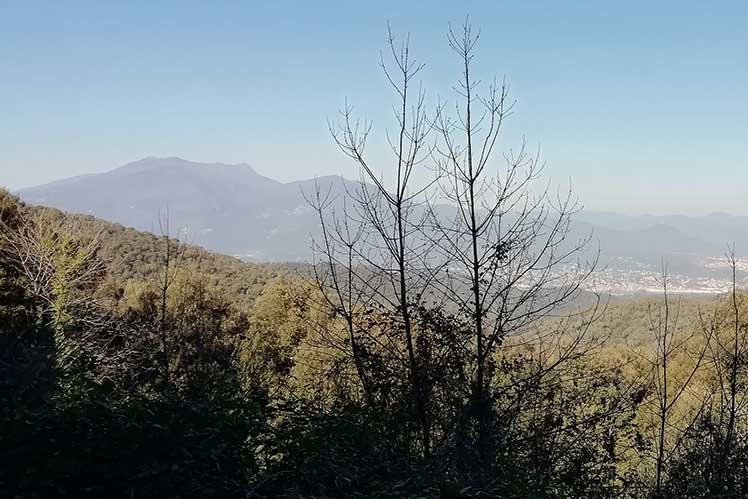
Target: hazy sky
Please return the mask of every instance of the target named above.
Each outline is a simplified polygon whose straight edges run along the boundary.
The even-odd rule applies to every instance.
[[[392,123],[389,112],[392,97],[377,66],[389,19],[396,33],[410,32],[414,54],[428,65],[421,75],[430,98],[452,99],[450,87],[459,74],[458,62],[446,47],[447,22],[461,23],[467,13],[482,33],[474,68],[484,79],[506,76],[517,104],[502,147],[509,148],[525,136],[530,144],[539,145],[553,181],[569,179],[587,208],[636,213],[704,213],[719,211],[748,215],[748,2],[624,2],[574,1],[534,2],[493,0],[482,2],[349,1],[113,2],[42,2],[0,0],[0,185],[18,188],[83,173],[103,171],[146,156],[178,156],[196,161],[249,162],[257,171],[282,181],[333,173],[355,177],[357,170],[338,152],[329,137],[326,122],[348,98],[362,115],[372,118],[378,134]]]

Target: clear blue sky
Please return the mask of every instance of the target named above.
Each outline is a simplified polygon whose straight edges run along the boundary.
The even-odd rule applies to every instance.
[[[198,161],[250,162],[259,172],[284,181],[335,172],[355,178],[357,170],[335,150],[325,124],[347,98],[382,131],[389,122],[390,95],[377,65],[388,19],[396,32],[410,31],[415,54],[428,65],[422,76],[429,95],[447,97],[459,67],[446,45],[447,22],[461,23],[467,13],[483,33],[474,67],[484,78],[507,76],[518,104],[503,145],[508,148],[523,136],[542,147],[548,174],[556,181],[570,177],[577,193],[588,208],[635,213],[708,213],[716,210],[748,215],[748,2],[604,2],[594,1],[374,2],[251,1],[211,2],[43,2],[0,1],[0,183],[15,189],[81,173],[103,171],[146,156],[178,156]]]

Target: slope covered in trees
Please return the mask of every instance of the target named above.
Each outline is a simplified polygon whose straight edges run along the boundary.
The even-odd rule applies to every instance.
[[[91,219],[23,205],[4,194],[2,270],[2,373],[3,462],[0,489],[9,496],[144,497],[591,497],[645,497],[654,489],[658,441],[658,353],[656,327],[662,324],[662,299],[613,302],[591,323],[584,314],[558,319],[549,317],[511,338],[491,357],[491,406],[499,417],[484,431],[496,452],[487,471],[471,435],[469,399],[470,360],[464,348],[469,325],[445,310],[416,306],[412,315],[421,366],[427,373],[432,454],[422,456],[420,421],[412,405],[406,365],[394,356],[393,343],[404,341],[396,315],[386,309],[361,307],[352,310],[359,360],[352,353],[348,326],[314,281],[273,267],[257,267],[160,238]],[[668,318],[675,339],[668,369],[672,390],[689,387],[666,414],[667,433],[660,495],[671,497],[716,497],[716,484],[743,491],[743,415],[736,410],[730,424],[730,372],[742,364],[743,326],[738,327],[737,351],[728,295],[723,301],[670,299],[680,318]],[[584,342],[568,352],[582,326],[587,332]],[[742,407],[742,383],[734,382],[736,407]],[[44,264],[52,276],[43,282]],[[732,375],[742,381],[742,366]]]
[[[66,214],[58,210],[44,207],[28,207],[30,211],[36,215],[45,217],[49,222],[64,225],[66,230],[77,237],[97,240],[97,254],[106,264],[106,280],[114,293],[124,293],[127,287],[135,283],[153,280],[159,271],[159,262],[165,247],[167,234],[175,244],[176,232],[156,235],[126,227],[86,215]],[[187,267],[198,267],[212,285],[220,286],[228,297],[242,307],[250,307],[267,281],[276,275],[294,271],[291,266],[280,264],[249,264],[232,257],[207,251],[200,247],[184,243],[180,256],[183,265]],[[167,225],[170,221],[163,218],[164,232],[169,232]]]

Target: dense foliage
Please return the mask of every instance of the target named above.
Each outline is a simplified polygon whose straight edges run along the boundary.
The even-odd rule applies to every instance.
[[[672,385],[688,381],[689,391],[668,416],[664,478],[658,491],[654,481],[657,417],[650,334],[657,300],[615,302],[591,325],[582,313],[564,321],[549,318],[529,331],[510,338],[491,360],[489,407],[475,407],[470,386],[469,323],[437,305],[413,307],[417,335],[416,354],[426,394],[432,452],[425,456],[419,442],[422,426],[413,404],[407,366],[394,357],[390,342],[404,341],[396,310],[355,309],[356,323],[368,333],[357,337],[355,357],[346,326],[314,283],[278,269],[259,268],[164,239],[45,209],[27,208],[5,193],[0,199],[4,239],[0,261],[0,429],[0,495],[10,497],[559,497],[743,497],[746,491],[745,379],[742,312],[731,316],[731,299],[683,302],[683,320],[675,332],[686,352],[673,357]],[[42,234],[51,277],[43,290],[31,267],[18,259],[19,244]],[[580,325],[588,324],[589,338],[566,353]],[[712,335],[686,333],[704,328],[707,307],[712,307]],[[694,351],[707,357],[689,378]],[[543,336],[540,331],[565,331],[558,337]],[[744,310],[742,299],[737,295],[735,310]],[[255,284],[242,288],[239,284],[244,277]]]

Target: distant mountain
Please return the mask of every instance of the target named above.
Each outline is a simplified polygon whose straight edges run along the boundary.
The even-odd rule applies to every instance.
[[[173,157],[169,158],[146,158],[105,173],[80,176],[18,191],[18,195],[28,203],[50,206],[71,212],[89,214],[133,228],[158,233],[164,229],[161,225],[167,214],[172,235],[184,231],[188,240],[213,250],[254,260],[296,260],[309,255],[309,235],[318,225],[316,214],[309,206],[302,193],[312,194],[315,189],[315,180],[282,183],[258,174],[247,164],[196,163]],[[323,191],[338,195],[354,185],[338,177],[323,177],[316,180]]]
[[[596,226],[627,232],[638,232],[650,230],[656,227],[667,228],[677,231],[703,243],[704,247],[692,247],[693,251],[722,254],[729,245],[735,244],[738,253],[748,253],[748,216],[736,216],[724,213],[713,213],[705,216],[693,217],[681,215],[626,215],[608,212],[590,211],[584,211],[577,216],[577,220]]]
[[[168,212],[172,235],[184,229],[188,240],[215,251],[239,256],[248,260],[293,261],[309,258],[309,236],[318,230],[317,216],[304,199],[303,193],[312,194],[315,189],[315,180],[282,183],[258,174],[247,164],[196,163],[173,157],[142,159],[105,173],[78,176],[19,191],[18,195],[28,203],[51,206],[70,212],[89,214],[130,227],[157,233],[161,231],[160,222]],[[748,218],[717,214],[702,217],[670,216],[631,216],[602,212],[586,211],[577,215],[569,239],[573,241],[591,234],[594,241],[599,241],[603,263],[637,262],[654,269],[663,257],[672,262],[676,270],[692,274],[694,267],[703,267],[705,258],[721,256],[730,242],[736,242],[739,249],[748,249]],[[354,189],[357,184],[339,177],[323,177],[316,180],[321,189],[341,199],[346,189]],[[443,213],[454,211],[445,206]]]
[[[663,257],[669,259],[680,256],[693,256],[697,257],[714,256],[723,253],[726,246],[693,235],[669,224],[659,223],[641,228],[636,228],[628,230],[611,228],[607,226],[586,222],[583,215],[577,218],[573,226],[574,232],[581,233],[585,231],[592,234],[593,241],[599,241],[602,257],[607,260],[613,258],[628,257],[651,263],[659,262]]]

